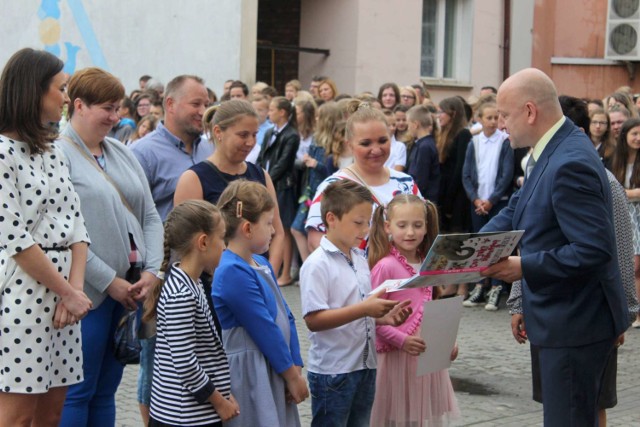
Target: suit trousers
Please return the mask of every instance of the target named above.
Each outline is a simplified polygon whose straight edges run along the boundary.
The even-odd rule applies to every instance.
[[[598,408],[597,404],[605,368],[609,356],[614,347],[615,337],[591,344],[577,347],[539,347],[539,357],[545,427],[597,426],[598,420],[597,416]]]

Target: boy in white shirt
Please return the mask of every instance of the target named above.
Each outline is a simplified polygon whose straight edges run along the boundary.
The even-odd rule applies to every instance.
[[[325,189],[321,205],[321,216],[328,230],[318,247],[302,265],[300,284],[301,288],[302,314],[310,332],[310,346],[307,367],[309,384],[312,397],[312,426],[368,426],[375,393],[376,353],[374,340],[376,324],[400,325],[411,312],[406,307],[410,301],[397,302],[379,298],[380,292],[368,297],[371,287],[369,267],[362,251],[357,248],[367,235],[372,211],[373,197],[368,189],[353,181],[346,179],[331,184]]]

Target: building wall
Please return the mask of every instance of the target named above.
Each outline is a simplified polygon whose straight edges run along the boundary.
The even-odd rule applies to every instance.
[[[13,53],[22,47],[45,48],[63,59],[69,72],[89,66],[98,66],[111,72],[120,78],[128,90],[136,89],[140,75],[149,74],[165,83],[175,76],[186,73],[201,75],[212,89],[219,92],[227,78],[240,78],[250,82],[255,79],[257,0],[189,0],[189,8],[181,2],[146,0],[127,1],[123,0],[99,1],[73,0],[64,1],[48,0],[4,1],[0,22],[3,29],[2,43],[0,47],[0,64],[4,64]]]
[[[532,66],[532,50],[533,40],[534,12],[535,0],[511,0],[511,33],[509,49],[509,54],[510,58],[509,65],[509,74],[513,74],[518,71]]]
[[[389,81],[407,85],[419,82],[422,22],[422,0],[405,0],[398,2],[383,0],[302,0],[300,42],[302,46],[331,49],[330,57],[300,53],[299,75],[304,87],[308,85],[313,75],[327,75],[336,80],[339,90],[346,93],[355,94],[365,91],[370,91],[376,94],[380,85]],[[472,56],[469,61],[472,79],[462,85],[448,86],[428,83],[432,95],[436,101],[448,96],[460,94],[466,97],[477,92],[484,85],[499,85],[502,77],[502,43],[503,25],[502,0],[485,0],[474,3],[472,23],[463,30],[472,32]]]
[[[630,75],[625,65],[621,63],[610,65],[578,65],[556,64],[561,59],[581,59],[600,60],[604,58],[607,12],[607,1],[596,1],[586,2],[579,0],[536,0],[534,14],[533,45],[532,65],[546,72],[554,81],[560,93],[579,97],[602,98],[621,86],[628,85],[636,92],[640,92],[639,70],[636,70]]]
[[[306,53],[300,53],[299,75],[304,87],[308,86],[313,75],[327,75],[335,80],[340,92],[354,94],[366,91],[377,93],[379,86],[386,82],[393,81],[401,85],[412,84],[419,81],[421,23],[422,0],[403,0],[402,7],[398,7],[398,3],[382,0],[302,0],[301,9],[301,24],[300,45],[306,47],[331,49],[330,57]]]

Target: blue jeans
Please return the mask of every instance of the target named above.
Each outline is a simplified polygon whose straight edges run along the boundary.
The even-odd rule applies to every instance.
[[[140,340],[142,348],[140,356],[140,363],[138,377],[138,391],[137,398],[139,403],[150,407],[151,388],[153,372],[153,365],[155,352],[156,336],[146,339],[142,339]]]
[[[308,378],[312,400],[312,427],[362,427],[369,426],[372,407],[375,395],[376,369],[364,369],[346,374],[325,375],[308,372]]]
[[[122,377],[124,366],[116,360],[113,354],[113,338],[117,324],[124,312],[124,307],[108,296],[96,309],[92,310],[81,322],[84,381],[69,387],[64,405],[60,427],[71,427],[87,426],[96,427],[113,427],[115,423],[116,408],[115,403],[115,394]]]

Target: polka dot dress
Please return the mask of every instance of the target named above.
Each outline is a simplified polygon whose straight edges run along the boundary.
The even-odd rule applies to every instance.
[[[0,391],[19,393],[44,393],[51,387],[66,386],[83,381],[80,325],[74,325],[59,329],[53,329],[53,318],[58,296],[25,273],[14,261],[13,256],[35,244],[45,248],[68,248],[72,243],[89,240],[80,211],[79,200],[73,189],[62,153],[55,147],[45,153],[32,155],[27,144],[0,136]],[[69,249],[57,250],[45,250],[46,254],[64,277],[68,278],[71,262],[71,253]]]

